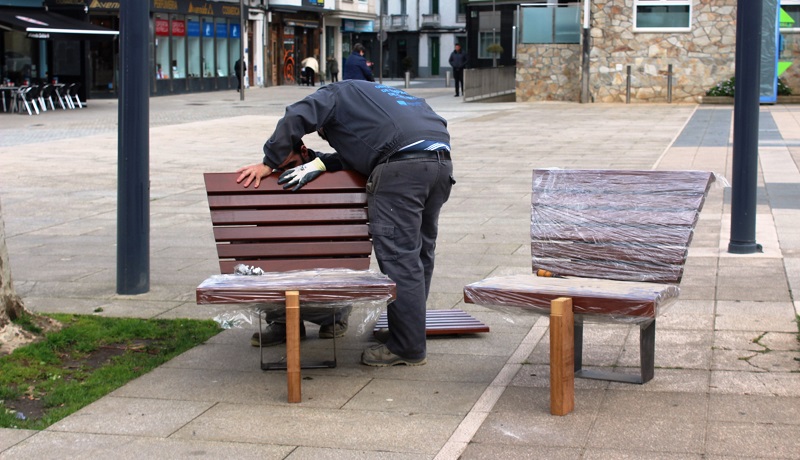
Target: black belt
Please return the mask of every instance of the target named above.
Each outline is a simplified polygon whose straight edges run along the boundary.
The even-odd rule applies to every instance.
[[[404,161],[408,160],[423,159],[429,159],[443,161],[450,161],[451,159],[450,152],[444,149],[439,150],[406,151],[400,151],[395,153],[388,158],[386,162]]]

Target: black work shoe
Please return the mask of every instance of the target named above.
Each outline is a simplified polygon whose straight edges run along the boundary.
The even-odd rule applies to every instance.
[[[286,327],[285,323],[272,323],[263,329],[259,342],[259,332],[254,333],[251,338],[251,345],[255,347],[266,347],[278,345],[286,342]],[[306,336],[305,327],[303,321],[300,324],[300,338],[305,340]]]
[[[333,323],[335,324],[322,325],[319,330],[319,337],[322,339],[326,339],[339,338],[345,336],[348,329],[348,324],[345,320],[344,321]]]
[[[423,365],[427,363],[426,357],[415,359],[407,359],[399,356],[391,352],[383,343],[366,349],[363,351],[361,361],[364,364],[369,366],[382,367],[392,366],[400,364],[404,364],[408,366],[416,366]]]
[[[379,342],[383,344],[384,344],[389,340],[390,336],[390,332],[388,328],[380,328],[382,329],[375,330],[373,333],[374,338]]]

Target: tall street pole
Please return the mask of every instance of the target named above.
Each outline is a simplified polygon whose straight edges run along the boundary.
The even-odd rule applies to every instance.
[[[240,48],[239,71],[240,77],[241,75],[240,102],[245,100],[245,84],[247,77],[245,71],[245,64],[246,36],[245,17],[244,0],[240,0]]]
[[[141,1],[122,1],[120,5],[120,53],[121,61],[120,92],[118,108],[118,204],[117,227],[117,294],[141,294],[149,291],[149,141],[149,86],[152,72],[148,64],[149,2]]]
[[[728,252],[739,254],[748,254],[760,251],[762,247],[755,242],[758,159],[759,104],[762,16],[762,1],[737,0],[737,19],[735,61],[735,94],[734,105],[731,218],[731,231]]]

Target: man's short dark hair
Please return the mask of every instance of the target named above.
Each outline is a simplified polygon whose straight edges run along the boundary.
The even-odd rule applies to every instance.
[[[353,52],[356,53],[365,52],[365,47],[360,43],[356,43],[353,47]]]

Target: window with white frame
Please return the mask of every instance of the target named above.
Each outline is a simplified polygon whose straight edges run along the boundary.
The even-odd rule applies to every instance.
[[[780,30],[786,32],[800,32],[800,0],[780,0],[780,7],[787,15],[781,14],[780,17]],[[791,18],[794,22],[788,21],[786,15]]]
[[[634,30],[641,32],[687,32],[691,30],[692,0],[634,0]]]

